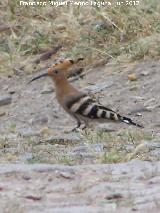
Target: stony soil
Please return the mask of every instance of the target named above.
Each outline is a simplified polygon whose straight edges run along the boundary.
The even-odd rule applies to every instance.
[[[159,201],[160,197],[160,162],[155,162],[153,163],[134,160],[126,164],[126,163],[106,165],[98,165],[69,166],[40,164],[30,165],[17,164],[2,165],[0,173],[1,207],[5,213],[12,212],[21,213],[25,212],[30,213],[37,213],[44,212],[49,213],[53,212],[58,213],[78,213],[82,212],[89,213],[95,213],[118,212],[122,213],[135,212],[159,212],[160,205]]]
[[[0,177],[0,185],[1,195],[0,204],[3,208],[2,212],[58,212],[62,213],[79,212],[110,212],[114,211],[125,212],[148,212],[150,208],[154,212],[159,212],[159,200],[160,196],[159,192],[160,152],[160,83],[160,73],[159,69],[160,65],[160,61],[148,61],[135,64],[124,65],[120,64],[108,64],[104,66],[92,69],[84,78],[74,82],[77,87],[84,89],[92,93],[96,92],[96,97],[101,103],[135,119],[139,123],[143,124],[145,128],[140,130],[134,127],[129,127],[125,124],[108,123],[94,127],[93,131],[89,131],[74,133],[67,133],[75,124],[67,114],[66,116],[55,100],[54,86],[50,79],[42,79],[29,85],[26,84],[33,76],[23,74],[9,77],[5,76],[0,76],[0,158],[1,162]],[[135,74],[136,78],[134,82],[127,79],[129,74]],[[141,160],[130,160],[136,158]],[[51,163],[57,165],[47,165]]]

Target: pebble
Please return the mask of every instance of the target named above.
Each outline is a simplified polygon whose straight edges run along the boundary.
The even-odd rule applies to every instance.
[[[160,105],[159,104],[154,104],[156,105],[152,105],[145,108],[149,111],[155,110],[153,109],[158,108],[160,107]]]
[[[33,158],[33,154],[31,153],[26,153],[22,155],[19,157],[19,159],[20,161],[25,162],[26,162],[32,159]]]
[[[90,146],[92,150],[92,151],[97,152],[103,152],[105,148],[104,145],[105,144],[99,144],[101,143],[97,144],[91,144]]]
[[[95,85],[90,85],[92,86],[85,87],[85,89],[87,92],[96,93],[100,92],[107,88],[111,87],[113,84],[113,82],[111,81],[107,81],[109,82],[106,81],[104,82],[98,83]]]
[[[138,108],[131,111],[130,114],[136,114],[137,116],[141,116],[142,114],[140,113],[145,112],[149,112],[151,110],[149,110],[145,107],[141,107],[143,108]]]
[[[155,149],[155,150],[150,151],[149,155],[152,157],[153,157],[157,160],[160,160],[160,150],[159,149]]]
[[[89,151],[88,147],[84,145],[85,146],[81,145],[80,146],[76,146],[73,150],[74,153],[87,153]]]
[[[95,153],[99,152],[103,152],[104,150],[104,145],[102,144],[88,144],[86,145],[81,145],[77,146],[73,149],[73,153],[79,153],[79,154],[91,152],[97,152]]]
[[[104,198],[108,200],[118,199],[122,199],[123,197],[124,196],[120,193],[112,192],[114,193],[111,193]]]
[[[40,131],[40,133],[44,135],[48,135],[52,134],[51,128],[50,130],[47,126],[45,127],[43,127]]]
[[[143,76],[145,76],[149,75],[149,71],[145,71],[141,72],[142,77]]]
[[[32,124],[41,124],[48,123],[48,117],[46,116],[43,116],[39,117],[30,119],[29,123],[30,122]]]
[[[68,171],[58,171],[58,170],[54,173],[56,173],[56,177],[59,178],[72,179],[74,179],[75,175],[75,173]]]
[[[10,91],[9,92],[10,96],[11,95],[15,94],[15,92],[16,91],[12,90]]]
[[[43,91],[42,89],[41,94],[46,94],[53,93],[54,92],[54,88],[51,86],[46,85],[48,86],[44,86]]]
[[[156,176],[157,177],[153,177],[147,182],[150,184],[154,184],[158,183],[159,185],[160,181],[160,177]]]
[[[134,151],[135,148],[134,145],[130,144],[129,145],[125,145],[125,148],[127,152],[131,152]]]
[[[133,86],[129,88],[130,91],[134,91],[138,89],[138,86],[134,86],[136,85]]]
[[[11,104],[12,100],[12,97],[7,95],[2,95],[4,96],[0,96],[0,106]]]
[[[142,114],[140,113],[136,113],[136,116],[142,116]]]
[[[67,27],[63,24],[59,24],[58,26],[57,24],[56,30],[59,31],[64,31],[66,28]]]
[[[132,73],[134,74],[129,74],[128,76],[128,80],[133,81],[137,80],[136,74]]]
[[[6,112],[4,111],[0,111],[0,117],[4,116],[5,114],[6,116]]]
[[[148,148],[151,149],[155,149],[160,148],[160,141],[144,141],[144,145]]]
[[[18,132],[21,136],[26,137],[40,136],[40,134],[41,136],[40,131],[35,131],[30,129],[24,128],[26,129],[19,130],[19,132]]]

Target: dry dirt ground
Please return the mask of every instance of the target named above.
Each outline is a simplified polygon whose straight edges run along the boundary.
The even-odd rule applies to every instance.
[[[9,77],[5,76],[0,76],[0,98],[3,99],[5,95],[11,97],[11,104],[0,106],[0,158],[1,162],[0,177],[0,184],[1,198],[0,200],[1,212],[32,212],[36,213],[43,212],[67,213],[90,212],[100,213],[107,212],[151,212],[159,212],[160,204],[159,182],[160,166],[159,161],[160,157],[160,61],[151,60],[147,62],[140,62],[136,64],[108,64],[105,66],[94,68],[78,81],[74,81],[74,84],[81,89],[85,89],[92,93],[96,92],[96,97],[101,103],[114,109],[124,115],[127,115],[133,118],[138,122],[144,125],[145,129],[138,129],[134,127],[129,127],[125,124],[118,124],[112,123],[97,126],[93,131],[89,130],[84,132],[70,133],[66,132],[74,127],[75,123],[66,115],[56,102],[55,98],[54,87],[50,79],[42,79],[29,85],[26,84],[33,76],[24,74]],[[128,74],[136,74],[136,80],[132,81],[128,80]]]

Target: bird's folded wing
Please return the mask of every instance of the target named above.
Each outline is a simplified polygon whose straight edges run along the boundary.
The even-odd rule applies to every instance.
[[[66,106],[71,113],[77,114],[93,119],[98,118],[96,119],[101,118],[115,120],[119,120],[119,116],[117,113],[110,109],[106,107],[105,107],[98,103],[90,97],[87,95],[83,95],[85,94],[72,98],[70,101],[69,100]]]

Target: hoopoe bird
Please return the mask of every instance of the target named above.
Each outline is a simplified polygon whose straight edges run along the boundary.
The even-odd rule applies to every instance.
[[[67,78],[67,72],[68,68],[77,63],[81,60],[83,60],[84,59],[80,58],[76,60],[73,60],[67,59],[60,61],[61,62],[53,65],[49,68],[47,72],[32,79],[29,83],[30,83],[42,77],[46,76],[50,76],[52,79],[55,85],[56,97],[59,103],[67,113],[71,115],[77,122],[77,126],[72,130],[74,130],[80,127],[83,122],[85,124],[83,128],[87,127],[90,121],[106,122],[107,120],[118,121],[123,122],[127,124],[132,125],[139,127],[144,127],[139,124],[134,122],[131,118],[125,117],[108,108],[104,106],[92,99],[89,95],[84,92],[80,91],[71,85]]]

